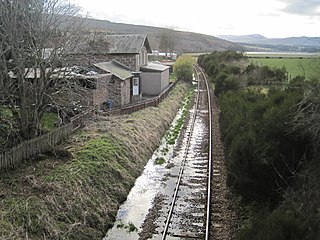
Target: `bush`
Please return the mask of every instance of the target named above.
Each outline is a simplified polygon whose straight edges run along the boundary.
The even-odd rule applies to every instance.
[[[179,57],[174,65],[174,74],[178,77],[176,78],[181,79],[187,81],[192,81],[193,77],[193,67],[192,58],[189,56],[185,56],[187,55]]]
[[[228,91],[236,90],[238,89],[240,85],[238,81],[231,75],[229,75],[225,73],[220,73],[217,77],[215,83],[215,93],[218,97],[221,93],[224,93]]]
[[[19,143],[20,143],[21,139],[20,140],[19,136],[16,124],[13,120],[12,113],[9,109],[4,107],[0,106],[0,152],[3,152],[11,148]]]
[[[243,204],[251,207],[252,211],[240,233],[239,238],[247,240],[296,239],[312,240],[320,238],[320,210],[319,206],[320,190],[319,180],[320,162],[319,140],[320,124],[320,85],[318,79],[306,83],[303,77],[297,77],[287,84],[286,68],[278,68],[262,67],[251,64],[242,69],[236,66],[246,66],[240,62],[226,61],[233,55],[229,53],[213,53],[213,54],[201,56],[198,62],[206,69],[210,70],[209,74],[215,81],[221,111],[220,122],[221,133],[225,152],[225,161],[227,169],[228,183],[238,194],[242,196]],[[249,84],[254,86],[248,88]]]
[[[271,89],[268,94],[263,94],[256,90],[245,90],[237,92],[229,92],[223,95],[219,98],[221,109],[221,129],[226,155],[226,164],[228,171],[228,181],[235,189],[245,199],[249,201],[269,201],[276,203],[281,196],[282,191],[288,186],[290,180],[306,152],[308,144],[307,139],[294,132],[290,132],[287,124],[290,120],[293,112],[293,107],[301,100],[301,96],[295,92],[289,92],[277,89]]]
[[[308,227],[305,222],[301,221],[303,219],[298,219],[293,212],[289,211],[275,211],[272,213],[259,213],[258,216],[253,219],[250,224],[244,227],[240,233],[239,240],[282,240],[286,239],[295,240],[301,240],[305,235],[307,231]]]
[[[273,211],[267,210],[261,211],[259,209],[255,215],[247,220],[247,223],[240,233],[239,239],[249,240],[254,239],[266,240],[273,239],[288,239],[311,240],[319,239],[320,233],[320,211],[319,207],[320,191],[320,177],[319,173],[320,169],[320,165],[319,156],[314,155],[315,160],[306,163],[303,169],[296,178],[290,189],[284,196],[284,201]]]
[[[242,53],[238,53],[234,51],[225,51],[221,52],[212,52],[214,53],[199,56],[198,60],[198,64],[204,68],[207,73],[210,77],[216,78],[218,74],[223,72],[228,74],[232,74],[236,75],[241,73],[241,69],[236,63],[242,59],[244,59],[244,57]]]

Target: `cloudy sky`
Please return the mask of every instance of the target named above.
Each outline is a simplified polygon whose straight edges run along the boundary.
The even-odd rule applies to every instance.
[[[228,34],[232,35],[261,34],[267,37],[284,37],[301,36],[320,37],[320,0],[199,0],[191,2],[184,0],[108,0],[71,0],[76,4],[82,8],[83,14],[95,18],[108,20],[114,22],[163,27],[173,27],[178,30],[190,31],[212,35],[219,35]]]

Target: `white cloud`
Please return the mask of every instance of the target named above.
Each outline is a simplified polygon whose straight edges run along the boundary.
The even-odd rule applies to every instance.
[[[302,35],[313,36],[319,36],[320,22],[320,17],[315,16],[320,6],[319,0],[249,0],[235,1],[237,0],[198,0],[196,5],[186,1],[163,0],[156,4],[148,0],[138,0],[134,1],[128,0],[105,1],[97,0],[73,0],[92,16],[97,18],[104,19],[115,22],[119,22],[163,27],[170,26],[175,26],[181,30],[196,32],[213,35],[228,34],[253,34],[257,33],[271,37],[302,36]],[[307,17],[308,10],[315,7]]]
[[[279,0],[284,3],[285,3],[286,6],[283,9],[283,11],[287,12],[287,13],[300,15],[309,16],[319,16],[320,14],[320,1],[318,0]]]

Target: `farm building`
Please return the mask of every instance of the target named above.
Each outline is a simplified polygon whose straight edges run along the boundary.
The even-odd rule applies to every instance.
[[[141,100],[142,95],[156,95],[169,86],[169,72],[167,67],[157,64],[148,64],[148,53],[152,52],[148,39],[146,35],[129,34],[121,35],[113,35],[103,34],[98,37],[90,44],[90,48],[87,47],[78,49],[76,53],[71,54],[72,63],[75,64],[85,66],[93,66],[107,73],[113,74],[113,79],[117,84],[112,85],[108,84],[110,94],[108,96],[113,103],[113,106],[122,106],[132,102]]]
[[[165,66],[161,64],[154,63],[150,63],[146,66],[141,67],[141,86],[143,94],[148,95],[157,95],[159,94],[169,86],[169,66]]]
[[[152,59],[160,60],[165,59],[170,59],[174,61],[176,60],[178,55],[176,53],[170,52],[168,53],[160,52],[157,50],[152,50],[152,53],[148,53],[148,56]]]
[[[119,35],[115,35],[103,34],[98,37],[94,37],[97,39],[87,41],[85,46],[80,46],[74,53],[70,53],[66,56],[66,60],[73,65],[89,66],[96,63],[103,62],[107,62],[112,60],[116,60],[129,68],[135,72],[140,70],[140,67],[148,64],[148,53],[152,52],[148,39],[146,35],[131,34]]]
[[[129,68],[118,62],[114,60],[107,62],[102,62],[94,64],[95,67],[105,72],[113,75],[112,80],[108,85],[108,97],[112,102],[112,106],[123,106],[133,101],[141,99],[141,91],[139,85],[139,79],[140,73],[132,72]]]
[[[68,78],[68,79],[73,81],[77,81],[80,86],[79,88],[67,88],[62,91],[58,94],[54,95],[56,100],[65,106],[84,107],[96,106],[100,106],[106,102],[109,97],[109,85],[112,81],[113,75],[111,74],[96,74],[90,75],[82,74],[84,75],[79,75]]]
[[[101,74],[90,68],[74,66],[69,68],[46,69],[46,75],[50,77],[50,86],[47,90],[48,92],[52,92],[51,101],[55,102],[59,106],[72,109],[77,108],[84,108],[92,106],[99,106],[107,100],[110,93],[108,89],[110,89],[109,84],[112,83],[113,75],[105,73]],[[30,69],[26,68],[24,77],[26,81],[29,81],[31,85],[40,81],[44,81],[44,74],[38,69]],[[17,76],[11,72],[8,73],[11,78],[17,78]],[[30,92],[28,95],[31,99],[34,93]],[[29,90],[32,91],[32,86]]]

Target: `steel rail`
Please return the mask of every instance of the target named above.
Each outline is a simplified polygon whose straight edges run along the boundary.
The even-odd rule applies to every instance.
[[[209,240],[210,232],[210,222],[211,204],[211,188],[212,180],[211,182],[212,176],[212,119],[211,100],[211,95],[209,86],[207,78],[204,72],[201,67],[197,66],[203,76],[204,79],[206,84],[208,101],[209,121],[208,119],[209,125],[209,141],[208,160],[208,180],[207,187],[208,185],[207,202],[207,206],[206,225],[205,240]]]
[[[194,110],[195,108],[195,113],[193,116],[190,130],[190,134],[189,134],[186,146],[186,150],[184,154],[181,166],[179,173],[179,175],[176,186],[172,201],[168,215],[165,226],[162,236],[162,240],[165,240],[166,238],[170,222],[173,212],[178,193],[184,168],[189,150],[191,140],[191,136],[194,128],[199,102],[200,96],[199,98],[200,88],[200,83],[199,85],[198,83],[196,100]]]
[[[211,100],[211,96],[208,81],[204,72],[198,65],[193,65],[196,72],[198,80],[198,84],[196,100],[194,110],[195,108],[195,113],[194,113],[190,129],[190,134],[189,134],[183,159],[179,173],[179,176],[177,181],[175,190],[170,208],[162,236],[162,240],[165,240],[168,232],[169,226],[178,194],[181,180],[190,146],[191,137],[194,127],[196,119],[199,106],[200,92],[200,75],[202,75],[202,78],[205,83],[206,88],[207,92],[208,104],[208,111],[209,117],[208,121],[209,127],[209,138],[208,161],[208,177],[207,186],[208,188],[207,197],[206,220],[205,239],[209,240],[210,226],[210,212],[211,190],[211,186],[212,164],[212,121]]]

